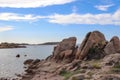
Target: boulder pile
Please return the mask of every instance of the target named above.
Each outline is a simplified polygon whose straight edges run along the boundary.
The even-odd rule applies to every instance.
[[[28,72],[24,75],[23,76],[21,80],[120,80],[120,41],[118,37],[116,36],[115,36],[109,41],[106,40],[104,34],[98,31],[92,31],[94,32],[89,32],[85,37],[85,38],[79,47],[76,45],[76,41],[77,41],[76,37],[72,37],[64,39],[55,46],[53,51],[52,55],[48,56],[45,60],[40,60],[38,59],[34,60],[30,59],[25,61],[24,63],[25,65],[29,65],[27,69],[24,71]]]
[[[62,40],[58,45],[54,47],[53,54],[51,55],[51,59],[55,60],[56,62],[65,60],[69,62],[71,62],[77,59],[78,60],[84,60],[99,59],[104,58],[104,56],[108,54],[112,54],[119,53],[120,51],[120,41],[118,37],[116,36],[115,36],[109,41],[106,40],[104,34],[100,33],[102,32],[96,31],[92,31],[94,32],[89,32],[86,36],[82,43],[81,43],[80,47],[76,46],[76,37],[72,37],[65,39]]]

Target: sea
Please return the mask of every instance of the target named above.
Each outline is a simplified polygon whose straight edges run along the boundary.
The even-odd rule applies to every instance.
[[[27,47],[25,48],[12,48],[4,49],[0,49],[0,78],[5,77],[9,77],[16,78],[16,73],[17,75],[20,74],[24,74],[24,66],[23,62],[28,59],[44,59],[50,55],[52,54],[53,50],[53,49],[55,45],[27,45]],[[16,56],[18,53],[20,56],[18,59]]]

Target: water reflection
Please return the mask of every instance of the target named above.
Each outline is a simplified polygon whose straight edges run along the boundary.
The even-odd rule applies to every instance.
[[[23,62],[27,59],[34,59],[38,58],[39,59],[43,59],[50,55],[52,52],[54,45],[43,45],[39,46],[27,46],[27,48],[22,48],[6,49],[0,49],[0,77],[15,77],[15,74],[23,73],[24,72],[23,65],[24,67]],[[20,57],[18,58],[16,58],[17,53],[18,54],[20,54]]]

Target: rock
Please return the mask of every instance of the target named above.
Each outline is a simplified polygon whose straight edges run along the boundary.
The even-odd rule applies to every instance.
[[[17,54],[16,57],[19,58],[20,56],[20,54]]]
[[[54,47],[53,56],[53,57],[57,62],[57,60],[70,59],[71,58],[76,47],[75,48],[76,44],[76,38],[74,37],[70,37],[70,38],[62,40],[58,45]]]
[[[84,63],[81,63],[81,69],[93,69],[93,68],[90,64],[86,63],[82,62]]]
[[[119,63],[120,65],[120,54],[118,53],[114,53],[116,54],[111,54],[106,56],[105,58],[104,56],[103,63],[106,65],[111,65],[111,66],[117,63],[118,64]]]
[[[72,52],[72,50],[64,50],[66,51],[62,51],[60,55],[61,58],[66,58],[70,56]]]
[[[33,59],[29,59],[23,62],[25,63],[23,64],[27,65],[31,64],[34,60]]]
[[[81,61],[79,60],[74,60],[73,62],[68,64],[64,65],[67,71],[68,71],[72,70],[70,71],[75,70],[81,67],[80,66]]]
[[[106,44],[106,40],[104,36],[101,32],[97,31],[92,31],[94,32],[89,32],[86,36],[82,43],[81,44],[76,54],[76,59],[81,59],[81,60],[85,58],[89,53],[89,50],[94,47],[97,46],[102,49],[105,45]],[[94,56],[93,54],[92,56]],[[97,55],[97,54],[96,53],[96,55]]]
[[[28,69],[24,71],[27,72],[29,74],[34,74],[36,72],[32,69]]]
[[[51,64],[51,62],[47,62],[42,65],[46,66],[50,66]]]
[[[120,71],[119,69],[120,59],[120,50],[119,46],[120,46],[119,42],[120,42],[118,37],[114,37],[109,41],[111,42],[107,42],[103,34],[98,31],[94,31],[87,34],[84,40],[80,46],[81,47],[76,46],[76,38],[74,37],[72,37],[62,40],[58,45],[54,47],[53,54],[49,56],[44,60],[38,60],[40,59],[32,60],[33,59],[27,60],[23,63],[25,64],[29,64],[26,70],[26,75],[23,76],[21,80],[64,80],[63,78],[70,80],[120,80],[119,75]],[[61,75],[62,73],[63,75],[63,76]],[[95,60],[98,59],[100,60]],[[114,69],[114,73],[113,71]],[[117,74],[118,76],[116,76]],[[112,53],[114,54],[111,54]],[[108,54],[110,55],[107,55]]]
[[[120,48],[120,42],[118,37],[116,36],[114,36],[106,46],[104,50],[106,54],[113,54],[119,52]]]
[[[24,56],[25,57],[27,57],[26,53]]]
[[[112,75],[104,75],[106,76],[102,76],[100,80],[120,80],[120,76]]]
[[[37,60],[33,60],[32,63],[34,65],[40,62],[40,59],[35,59]]]
[[[81,74],[79,74],[72,76],[73,77],[69,80],[84,80],[85,78],[85,76]]]

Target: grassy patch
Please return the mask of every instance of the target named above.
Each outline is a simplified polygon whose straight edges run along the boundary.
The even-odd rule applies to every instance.
[[[116,73],[120,73],[120,64],[115,64],[111,70],[112,72]]]
[[[70,72],[63,69],[63,71],[62,69],[59,75],[64,76],[64,80],[68,80],[73,74]]]
[[[97,69],[101,69],[101,67],[99,63],[94,63],[92,64],[93,68]]]
[[[115,63],[114,68],[119,68],[120,70],[120,64],[116,64]]]
[[[67,71],[63,69],[60,73],[59,75],[64,76],[64,80],[67,80],[72,76],[76,74],[78,74],[82,72],[83,72],[83,71],[79,69],[75,71],[72,72],[68,71]]]
[[[101,61],[102,60],[92,60],[94,61],[90,61],[89,63],[93,68],[94,69],[101,69],[101,63],[100,65]]]

